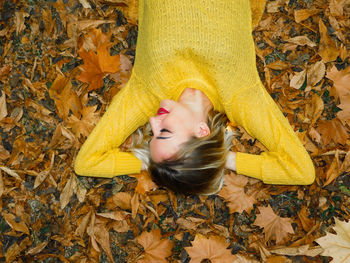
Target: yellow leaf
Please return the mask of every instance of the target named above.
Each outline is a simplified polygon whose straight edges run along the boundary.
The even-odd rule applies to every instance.
[[[339,220],[335,217],[335,224],[334,229],[337,234],[333,234],[329,232],[326,232],[326,236],[319,238],[315,240],[325,251],[320,254],[323,256],[329,256],[333,258],[332,262],[337,263],[341,263],[341,262],[345,263],[350,261],[350,222],[346,223]]]

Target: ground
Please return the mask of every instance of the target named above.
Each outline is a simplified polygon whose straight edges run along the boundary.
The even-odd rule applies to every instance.
[[[313,160],[316,171],[316,180],[311,186],[287,186],[267,185],[257,180],[227,172],[224,189],[216,195],[204,196],[181,196],[155,186],[146,173],[119,176],[111,179],[82,177],[75,174],[73,168],[74,159],[82,144],[106,109],[112,98],[125,84],[130,76],[134,59],[137,36],[137,1],[133,0],[25,0],[0,1],[0,262],[281,262],[339,262],[341,256],[348,257],[344,262],[350,262],[350,243],[343,238],[349,228],[350,208],[350,73],[349,61],[350,49],[350,3],[344,0],[284,0],[268,1],[262,19],[253,32],[257,55],[257,66],[264,85],[291,124]],[[237,133],[232,142],[232,150],[259,154],[265,147],[239,127],[231,127]],[[333,244],[329,248],[322,237],[333,239]],[[341,244],[342,251],[332,252],[337,242]],[[129,149],[127,141],[123,149]]]

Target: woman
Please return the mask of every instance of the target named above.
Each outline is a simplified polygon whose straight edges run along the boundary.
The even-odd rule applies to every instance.
[[[157,183],[179,192],[188,193],[215,193],[221,188],[224,167],[245,175],[261,179],[266,183],[281,184],[310,184],[314,181],[315,173],[311,159],[287,121],[261,83],[256,69],[254,44],[251,32],[252,26],[250,4],[248,0],[176,0],[148,0],[140,2],[139,13],[139,33],[137,43],[135,63],[131,77],[127,84],[114,98],[110,106],[79,152],[75,164],[76,174],[88,176],[109,177],[124,174],[138,173],[141,169],[146,169],[148,161],[129,152],[121,152],[118,148],[131,133],[149,121],[152,127],[153,136],[149,144],[151,160],[149,166],[150,173]],[[230,121],[245,128],[248,133],[265,145],[268,150],[259,155],[227,152],[223,135],[223,115],[216,115],[212,112],[225,113]],[[136,155],[141,150],[134,150]]]

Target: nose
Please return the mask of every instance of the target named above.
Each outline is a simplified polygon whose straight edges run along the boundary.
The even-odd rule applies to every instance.
[[[160,119],[156,116],[152,117],[149,120],[154,137],[155,135],[156,137],[159,130],[158,125],[159,127]]]

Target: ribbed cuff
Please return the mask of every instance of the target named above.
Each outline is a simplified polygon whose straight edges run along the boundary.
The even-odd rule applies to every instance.
[[[259,155],[250,154],[239,152],[237,152],[236,159],[236,165],[237,173],[240,174],[256,178],[262,180],[262,174],[261,169],[262,167],[263,157]]]
[[[141,171],[142,162],[136,157],[131,153],[128,153],[126,152],[122,154],[119,153],[118,158],[118,162],[116,163],[115,172],[115,173],[119,175],[121,174],[125,174],[140,173]]]

